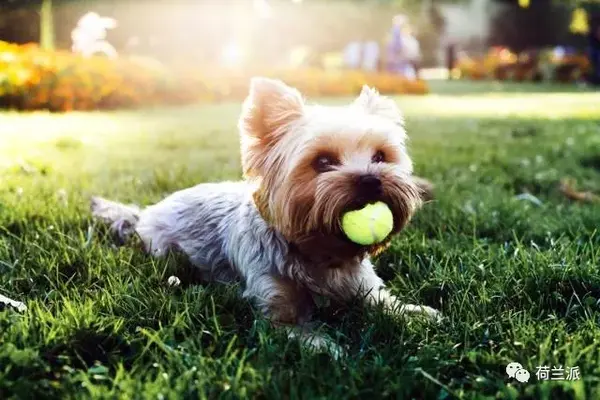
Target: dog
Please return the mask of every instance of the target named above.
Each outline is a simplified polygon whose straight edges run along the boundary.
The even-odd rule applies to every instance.
[[[404,228],[423,201],[431,196],[432,187],[426,180],[413,176],[412,162],[407,151],[403,116],[394,101],[365,86],[357,99],[347,106],[308,105],[297,90],[280,81],[264,78],[253,78],[238,122],[244,180],[239,182],[205,183],[172,194],[156,204],[143,208],[94,197],[91,203],[92,216],[110,224],[113,231],[124,241],[134,234],[140,237],[147,253],[160,257],[172,251],[184,253],[206,280],[223,282],[242,281],[243,297],[250,299],[270,320],[279,325],[300,327],[309,322],[315,308],[314,295],[326,296],[336,301],[348,301],[359,297],[369,306],[382,302],[386,310],[401,314],[421,314],[438,320],[439,312],[429,307],[398,303],[377,274],[370,259],[385,249],[393,237]],[[367,246],[356,245],[345,237],[339,220],[344,213],[376,201],[384,201],[393,212],[393,231],[383,242]]]

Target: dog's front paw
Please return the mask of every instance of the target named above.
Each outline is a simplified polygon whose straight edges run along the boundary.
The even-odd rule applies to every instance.
[[[404,304],[399,307],[398,312],[403,315],[419,315],[423,316],[432,321],[436,322],[440,322],[442,318],[442,314],[437,310],[433,308],[426,306],[420,305]]]
[[[312,334],[303,337],[301,341],[305,349],[315,353],[325,353],[330,354],[333,359],[338,360],[342,358],[346,355],[345,351],[343,347],[334,342],[331,338],[316,334]]]
[[[294,328],[288,329],[288,338],[293,339],[298,339],[305,350],[314,353],[328,353],[334,360],[339,360],[345,357],[346,353],[343,347],[334,342],[331,338],[317,332],[312,332],[304,330],[298,327]]]
[[[414,316],[420,315],[438,323],[441,320],[442,316],[439,311],[427,306],[408,304],[402,304],[396,296],[392,295],[386,290],[380,290],[377,295],[372,298],[383,302],[384,310],[393,314],[401,315]]]

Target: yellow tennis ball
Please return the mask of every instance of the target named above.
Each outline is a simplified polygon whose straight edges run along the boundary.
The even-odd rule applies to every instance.
[[[353,242],[362,245],[369,245],[382,242],[390,233],[393,228],[393,214],[387,205],[382,202],[371,203],[361,209],[345,213],[342,217],[342,229],[346,236]]]

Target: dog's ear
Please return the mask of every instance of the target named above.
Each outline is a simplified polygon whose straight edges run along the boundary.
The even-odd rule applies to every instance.
[[[289,130],[291,125],[302,117],[304,110],[304,100],[298,91],[278,80],[257,77],[252,79],[250,83],[250,92],[244,103],[238,126],[241,134],[242,152],[242,164],[245,175],[253,175],[263,167],[268,152],[279,139]]]
[[[376,90],[364,85],[358,98],[354,101],[353,106],[360,107],[369,114],[376,115],[390,120],[399,125],[404,125],[404,119],[402,114],[396,103],[392,99],[380,95]]]
[[[303,98],[297,90],[280,81],[261,77],[256,77],[251,80],[250,85],[250,92],[244,103],[239,127],[242,133],[264,140],[272,141],[277,139],[277,136],[283,134],[287,125],[302,116],[304,105]]]

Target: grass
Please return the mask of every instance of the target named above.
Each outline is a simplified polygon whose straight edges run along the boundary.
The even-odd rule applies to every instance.
[[[348,349],[349,358],[337,363],[325,354],[309,354],[261,319],[239,295],[237,287],[198,284],[192,272],[173,259],[157,261],[130,248],[114,248],[86,211],[91,193],[147,205],[168,193],[204,181],[240,178],[236,117],[241,105],[231,104],[126,112],[55,115],[0,113],[0,294],[26,302],[29,310],[21,315],[11,309],[0,311],[0,398],[288,398],[557,398],[592,399],[600,397],[600,231],[600,205],[572,202],[558,192],[559,179],[570,176],[583,189],[600,192],[600,92],[570,92],[563,88],[462,83],[437,85],[432,96],[399,98],[407,119],[416,171],[437,183],[437,200],[426,205],[410,226],[376,262],[380,273],[399,298],[440,308],[447,319],[437,327],[418,320],[400,321],[377,311],[354,306],[338,309],[325,306],[318,315],[328,333]],[[579,367],[581,381],[537,381],[536,366]],[[508,379],[504,367],[513,360],[521,363],[533,375],[527,384]],[[538,197],[541,206],[514,197],[525,191]],[[180,276],[182,285],[173,289],[166,282],[170,275]]]

